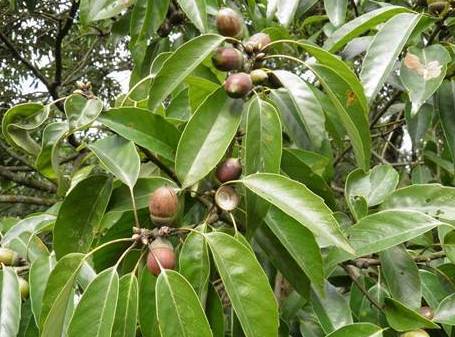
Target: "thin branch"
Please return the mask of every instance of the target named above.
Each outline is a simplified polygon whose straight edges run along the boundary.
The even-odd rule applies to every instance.
[[[58,200],[31,196],[17,195],[0,195],[0,203],[19,203],[30,204],[46,206],[50,206],[54,205],[57,201]]]
[[[433,42],[439,34],[444,27],[444,21],[452,14],[452,10],[449,9],[440,20],[437,21],[436,26],[436,27],[431,34],[428,40],[427,41],[426,46],[428,46],[433,43]]]
[[[0,166],[1,169],[7,170],[13,172],[21,172],[32,171],[32,169],[30,167],[26,166]]]
[[[359,15],[359,12],[357,6],[355,2],[355,0],[351,0],[351,4],[354,10],[355,16],[356,17],[360,16]]]
[[[347,262],[347,264],[350,264],[358,268],[362,269],[366,269],[370,267],[371,266],[377,266],[381,264],[379,259],[371,258],[359,258],[352,261]],[[446,253],[444,251],[440,251],[438,252],[432,253],[428,255],[419,255],[413,258],[413,260],[417,263],[425,263],[434,260],[446,257]]]
[[[0,147],[4,149],[11,157],[24,164],[34,170],[34,168],[32,164],[24,157],[17,154],[5,144],[4,143],[4,142],[0,140]]]
[[[10,180],[21,185],[51,193],[55,193],[57,189],[56,189],[55,185],[48,183],[39,181],[32,178],[29,174],[23,175],[15,173],[1,167],[0,168],[0,177]]]
[[[179,179],[173,170],[168,167],[156,156],[150,151],[146,148],[140,147],[148,159],[161,169],[167,175],[175,182],[177,183],[177,185],[181,186],[181,183]]]

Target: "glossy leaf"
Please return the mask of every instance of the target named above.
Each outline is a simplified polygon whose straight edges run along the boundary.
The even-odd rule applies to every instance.
[[[139,323],[141,332],[144,337],[162,337],[159,330],[156,309],[156,295],[155,291],[157,278],[152,274],[144,267],[141,273],[139,284]]]
[[[163,64],[152,83],[149,96],[148,105],[149,109],[153,111],[157,109],[160,104],[201,62],[213,52],[213,50],[221,44],[224,38],[218,35],[206,34],[195,38],[184,44],[175,51]]]
[[[177,0],[177,2],[185,13],[189,19],[196,27],[200,32],[204,33],[207,29],[207,12],[205,0]]]
[[[186,278],[193,288],[198,296],[200,301],[204,306],[207,295],[207,291],[210,273],[210,259],[209,257],[207,243],[203,236],[197,233],[191,232],[184,241],[179,254],[179,271],[182,276]],[[206,225],[201,225],[195,228],[203,233],[206,231]]]
[[[19,289],[19,282],[17,274],[13,268],[3,266],[0,274],[1,280],[0,312],[0,335],[7,337],[15,337],[19,330],[21,315],[21,297]]]
[[[298,182],[282,176],[273,174],[258,173],[243,178],[242,182],[246,187],[290,216],[312,231],[319,243],[326,245],[334,245],[346,250],[346,251],[353,252],[352,248],[342,234],[338,224],[333,216],[331,211],[324,203],[322,199],[309,190],[306,186]]]
[[[112,189],[112,180],[106,176],[96,175],[89,177],[78,184],[67,196],[61,206],[54,227],[54,249],[58,259],[71,252],[86,252],[90,247],[94,238],[95,232],[101,220],[107,206]]]
[[[380,258],[383,274],[388,286],[389,292],[393,298],[413,309],[418,309],[421,305],[421,298],[422,296],[421,283],[417,266],[411,257],[403,246],[395,246],[384,251],[380,254]]]
[[[66,98],[64,105],[65,113],[69,126],[69,130],[74,131],[83,128],[90,125],[98,116],[101,112],[103,108],[103,104],[101,100],[97,98],[92,98],[88,99],[80,94],[72,94]]]
[[[453,116],[453,108],[455,100],[455,81],[451,80],[449,81],[447,80],[442,83],[437,92],[435,103],[441,121],[441,125],[443,129],[445,139],[453,160],[455,157],[455,124]],[[417,114],[420,115],[420,112]]]
[[[155,33],[166,17],[170,0],[155,1],[151,0],[137,0],[133,8],[130,24],[130,34],[134,45],[141,41],[145,41]]]
[[[440,327],[438,325],[428,320],[422,316],[418,313],[412,310],[401,303],[390,298],[385,298],[385,314],[388,322],[393,329],[399,331],[407,331],[422,328],[438,329]]]
[[[299,1],[297,0],[278,0],[277,3],[276,17],[277,17],[280,24],[286,27],[289,26],[292,21],[297,10],[299,5]]]
[[[113,326],[119,290],[119,278],[115,267],[104,270],[98,275],[84,292],[76,308],[69,325],[68,330],[68,337],[82,337],[86,336],[95,337],[107,337],[111,336],[111,331]]]
[[[404,7],[398,6],[386,6],[381,8],[368,12],[348,22],[339,28],[328,38],[324,44],[324,48],[332,52],[334,52],[342,48],[349,41],[367,31],[375,27],[379,24],[386,21],[397,14],[405,12],[409,12],[409,10]]]
[[[140,158],[135,146],[134,143],[116,135],[113,135],[95,142],[89,146],[90,150],[95,154],[108,171],[114,175],[132,190],[139,176],[140,164]]]
[[[119,14],[125,9],[129,7],[133,2],[128,1],[116,0],[81,0],[80,9],[81,23],[86,24],[92,22],[110,18]]]
[[[451,61],[451,57],[445,48],[440,45],[432,45],[423,49],[419,49],[415,47],[410,47],[407,52],[400,69],[400,79],[407,90],[412,104],[411,112],[411,116],[414,116],[427,99],[431,97],[441,84],[445,76],[447,69],[447,64]]]
[[[136,336],[136,328],[138,309],[138,282],[135,275],[131,273],[132,274],[127,274],[120,278],[119,283],[119,291],[114,323],[112,330],[112,337],[132,337]]]
[[[111,129],[123,137],[163,157],[168,160],[174,161],[175,153],[180,135],[180,133],[176,128],[160,115],[154,114],[149,110],[132,107],[124,107],[122,108],[112,109],[102,114],[98,120]]]
[[[392,71],[397,59],[416,26],[420,20],[420,15],[406,13],[402,13],[395,16],[384,24],[371,43],[368,49],[362,65],[362,69],[360,73],[360,78],[365,89],[365,93],[371,103],[372,102]]]
[[[281,122],[277,111],[272,105],[256,97],[250,104],[248,111],[247,118],[243,172],[246,175],[259,172],[279,173],[282,147]],[[264,201],[257,197],[253,192],[246,191],[247,230],[251,233],[257,228],[268,209],[268,205]]]
[[[225,337],[224,316],[224,310],[223,305],[219,296],[217,292],[214,287],[210,284],[208,292],[205,311],[214,337]]]
[[[40,330],[42,336],[51,337],[61,337],[64,330],[65,318],[72,305],[73,297],[73,288],[76,277],[82,265],[84,254],[73,253],[65,256],[56,264],[49,277],[43,297],[39,322]]]
[[[242,110],[242,101],[230,98],[226,94],[224,89],[220,88],[207,99],[197,110],[194,114],[183,132],[177,149],[176,160],[176,172],[182,182],[183,187],[189,187],[203,178],[213,169],[222,158],[236,133],[240,123]]]
[[[434,314],[434,321],[440,323],[451,325],[455,325],[455,294],[451,294],[442,300],[438,306]]]
[[[213,336],[208,322],[198,298],[192,287],[185,278],[175,271],[169,270],[162,270],[156,282],[156,294],[157,316],[162,337],[209,337]]]
[[[346,12],[347,8],[348,1],[346,0],[324,0],[324,5],[326,13],[329,18],[331,23],[336,27],[342,25],[345,21]]]
[[[13,226],[3,235],[2,240],[2,244],[8,244],[12,240],[20,236],[21,234],[26,232],[31,233],[38,233],[42,230],[50,227],[56,219],[55,215],[48,214],[44,214],[34,215],[23,219],[18,222]]]
[[[2,119],[2,132],[8,142],[13,145],[16,146],[32,155],[39,155],[40,147],[29,133],[43,124],[49,115],[49,108],[37,103],[25,103],[21,104],[18,104],[6,111]]]
[[[347,337],[345,336],[354,337],[382,337],[382,333],[383,329],[380,327],[370,323],[355,323],[350,325],[344,326],[326,336],[329,337]]]
[[[314,287],[322,290],[324,286],[324,273],[321,252],[312,232],[295,220],[273,206],[267,214],[266,223],[269,228],[276,236],[312,282]]]
[[[246,337],[277,337],[278,331],[278,310],[276,301],[265,274],[256,258],[248,248],[232,237],[224,233],[216,232],[205,234],[216,266],[233,307],[242,327]]]
[[[33,262],[30,268],[29,275],[30,296],[31,308],[37,324],[38,326],[43,300],[43,298],[47,283],[51,272],[55,266],[56,262],[54,256],[41,256]]]
[[[420,185],[413,185],[399,189],[392,193],[384,202],[381,206],[382,209],[390,209],[395,208],[413,210],[422,212],[431,216],[450,221],[455,219],[455,206],[454,202],[455,198],[455,188],[436,184],[422,184]]]
[[[312,292],[312,300],[313,308],[325,333],[328,334],[342,327],[353,323],[351,311],[348,303],[345,299],[332,284],[325,282],[324,291],[322,294],[316,292]]]

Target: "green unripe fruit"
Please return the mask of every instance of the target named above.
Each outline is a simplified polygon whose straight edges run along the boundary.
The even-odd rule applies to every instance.
[[[152,221],[160,225],[168,225],[173,222],[178,212],[179,206],[179,201],[176,193],[173,187],[166,186],[162,186],[155,190],[151,195],[149,201],[149,210]]]
[[[0,248],[0,264],[3,264],[7,266],[14,266],[18,264],[20,260],[18,254],[14,251],[10,249],[6,248]]]
[[[232,37],[237,39],[241,39],[243,35],[243,21],[241,17],[237,12],[230,8],[223,8],[218,11],[216,18],[216,26],[220,34],[224,36]]]
[[[243,97],[249,93],[253,87],[253,84],[251,78],[248,74],[242,72],[240,73],[235,73],[230,75],[226,80],[224,86],[225,90],[229,97],[235,98],[239,98]]]
[[[260,69],[256,69],[250,72],[250,76],[252,80],[253,84],[261,84],[265,83],[268,79],[268,75],[264,70]]]
[[[416,330],[410,331],[409,331],[399,336],[402,337],[430,337],[430,335],[425,331],[421,329]]]
[[[244,57],[242,53],[238,50],[234,48],[218,48],[215,52],[212,58],[212,62],[217,69],[223,71],[230,71],[242,69],[244,61]]]
[[[248,50],[258,51],[265,47],[267,45],[271,43],[272,41],[269,35],[265,33],[260,32],[253,35],[248,39],[244,47]]]
[[[161,269],[174,269],[176,264],[176,258],[172,244],[169,241],[162,238],[157,238],[150,244],[149,248],[149,252],[147,258],[147,267],[150,272],[156,276],[160,275]]]
[[[19,284],[19,286],[21,297],[24,300],[28,298],[29,294],[29,285],[27,281],[21,277],[18,278]]]

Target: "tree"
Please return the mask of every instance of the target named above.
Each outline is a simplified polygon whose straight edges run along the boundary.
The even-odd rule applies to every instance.
[[[2,69],[8,108],[3,114],[0,165],[2,214],[1,229],[0,336],[151,336],[264,337],[291,336],[401,336],[406,337],[451,336],[455,323],[453,225],[455,218],[453,97],[452,4],[447,1],[393,1],[389,4],[370,1],[309,1],[277,0],[220,3],[214,0],[136,1],[83,0],[57,3],[26,0],[3,5],[0,10],[11,13],[0,32]],[[115,68],[129,68],[131,58],[132,69],[128,92],[122,94],[105,79]],[[46,88],[45,94],[20,95],[22,82],[32,75]],[[37,31],[49,32],[50,43],[37,38],[20,22],[32,22]],[[50,52],[50,62],[43,64],[39,59]]]

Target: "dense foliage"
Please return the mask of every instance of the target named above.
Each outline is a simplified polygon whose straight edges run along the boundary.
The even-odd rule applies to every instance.
[[[452,3],[448,1],[394,1],[302,0],[236,1],[224,3],[216,0],[84,0],[58,3],[14,0],[0,8],[11,14],[0,34],[0,56],[7,110],[3,114],[0,164],[0,204],[34,206],[13,210],[25,214],[17,219],[7,207],[2,210],[0,260],[0,336],[89,337],[243,337],[394,337],[455,336],[455,122],[455,95]],[[104,78],[116,65],[131,62],[133,66],[128,92],[111,98],[119,89]],[[20,93],[27,76],[35,76],[47,90],[30,102]],[[46,41],[29,31],[52,31]],[[29,22],[15,30],[14,22]],[[47,52],[50,62],[42,65]]]

